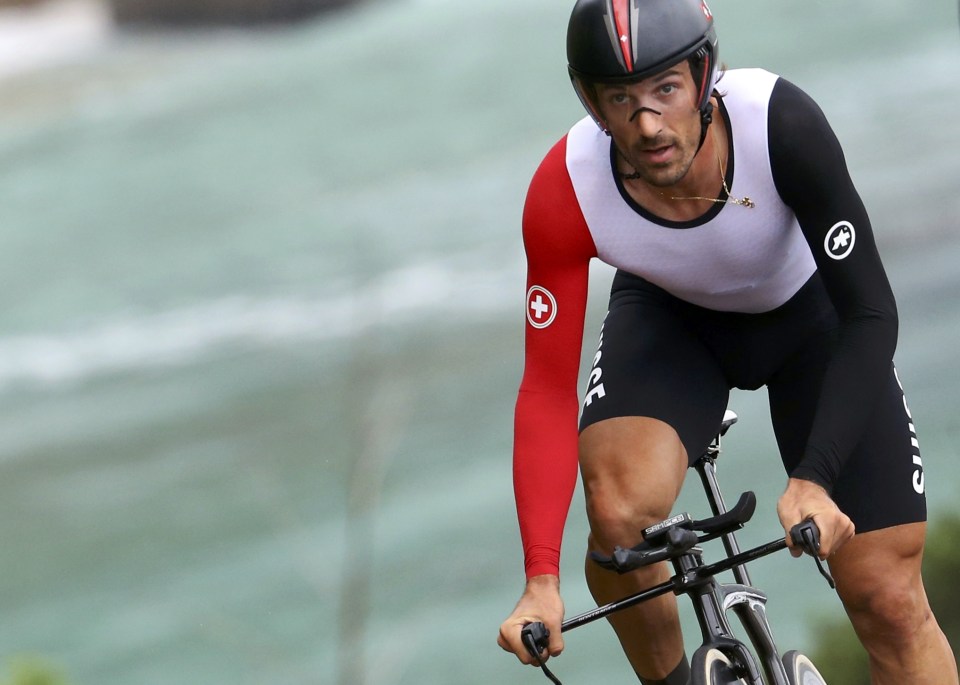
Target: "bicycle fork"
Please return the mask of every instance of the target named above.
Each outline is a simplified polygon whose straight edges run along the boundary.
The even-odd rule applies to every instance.
[[[723,609],[735,612],[748,635],[750,641],[754,646],[761,661],[767,684],[788,683],[787,675],[767,620],[765,606],[767,598],[764,593],[752,587],[737,585],[730,585],[723,588]]]
[[[730,607],[740,615],[738,609],[751,600],[747,595],[753,588],[737,585],[731,587],[747,591],[726,593],[713,577],[701,578],[697,572],[703,565],[699,549],[695,548],[672,561],[677,574],[677,593],[687,594],[690,598],[701,629],[702,645],[718,648],[729,656],[738,669],[737,676],[745,679],[752,685],[763,685],[754,657],[743,643],[734,637],[725,612]],[[718,601],[718,597],[722,597],[722,604]]]

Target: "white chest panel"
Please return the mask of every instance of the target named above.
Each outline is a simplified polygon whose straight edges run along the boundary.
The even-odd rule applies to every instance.
[[[728,203],[709,221],[682,228],[663,226],[642,216],[620,194],[610,165],[610,140],[589,117],[577,123],[568,133],[566,161],[577,199],[602,261],[635,274],[688,302],[715,310],[754,313],[772,310],[790,299],[817,269],[794,214],[779,197],[772,178],[767,137],[767,104],[777,76],[761,70],[729,70],[718,85],[731,126],[734,149],[734,177],[730,189],[732,197],[749,197],[757,206],[749,208]]]

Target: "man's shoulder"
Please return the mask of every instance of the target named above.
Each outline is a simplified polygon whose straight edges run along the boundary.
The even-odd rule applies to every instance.
[[[724,71],[717,84],[717,89],[725,98],[734,100],[745,99],[758,99],[763,100],[768,99],[780,76],[764,69],[758,68],[743,68]]]
[[[775,80],[781,76],[764,68],[754,67],[727,69],[723,71],[721,79],[735,79],[746,82],[755,82]]]
[[[549,149],[539,163],[531,181],[531,185],[542,184],[547,181],[566,176],[566,150],[568,142],[568,134],[563,134]]]
[[[570,167],[577,164],[577,160],[585,158],[592,159],[596,157],[598,153],[604,158],[609,157],[609,139],[589,116],[576,123],[558,140],[551,147],[541,161],[533,178],[542,177],[554,178],[558,175],[566,181],[568,180]]]
[[[577,259],[594,257],[596,251],[583,216],[574,182],[578,166],[570,157],[577,158],[581,133],[591,130],[583,122],[579,122],[553,145],[541,162],[531,180],[526,197],[523,220],[525,241],[529,250],[536,250],[539,255],[562,253],[568,257],[572,255]],[[592,120],[586,119],[596,132],[600,130]]]
[[[783,80],[779,75],[760,68],[727,70],[717,84],[717,90],[722,97],[723,106],[733,122],[735,128],[743,132],[744,128],[758,133],[767,130],[767,123],[777,98],[776,93],[782,89]]]
[[[754,103],[764,106],[768,104],[779,109],[795,107],[805,110],[812,106],[816,109],[816,104],[811,96],[787,78],[760,68],[726,70],[717,85],[718,90],[724,98],[725,103]]]

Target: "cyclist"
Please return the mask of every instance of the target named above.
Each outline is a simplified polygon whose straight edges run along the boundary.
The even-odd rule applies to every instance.
[[[558,576],[561,536],[580,462],[590,531],[588,549],[604,553],[638,543],[641,529],[669,515],[690,462],[703,452],[721,420],[731,388],[768,388],[772,421],[788,480],[777,509],[784,531],[811,516],[822,531],[822,547],[853,625],[870,657],[873,683],[958,683],[953,654],[930,610],[919,574],[926,519],[922,466],[915,431],[892,361],[897,335],[897,311],[864,207],[849,177],[840,145],[818,106],[799,87],[762,69],[720,71],[713,17],[703,0],[578,0],[569,21],[567,51],[571,81],[589,116],[579,122],[550,150],[532,179],[522,219],[528,266],[525,366],[515,416],[514,478],[527,581],[521,600],[500,629],[499,645],[531,664],[519,637],[522,624],[541,620],[551,631],[549,655],[560,654],[563,609]],[[686,683],[687,669],[674,597],[667,596],[620,613],[610,619],[632,666],[642,683]],[[577,382],[590,259],[596,257],[617,268],[577,430]],[[621,576],[587,563],[587,582],[598,603],[606,603],[667,578],[664,565]]]

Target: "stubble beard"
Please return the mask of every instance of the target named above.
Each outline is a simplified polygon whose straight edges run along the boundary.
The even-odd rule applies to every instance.
[[[671,138],[657,138],[638,141],[634,146],[636,153],[628,156],[621,152],[622,156],[635,171],[641,180],[656,188],[668,188],[680,182],[688,174],[697,153],[677,137]],[[643,151],[666,146],[674,145],[674,158],[667,162],[660,164],[639,163],[635,162],[635,158],[642,158]]]

